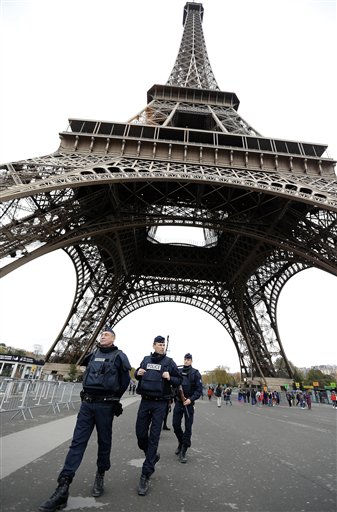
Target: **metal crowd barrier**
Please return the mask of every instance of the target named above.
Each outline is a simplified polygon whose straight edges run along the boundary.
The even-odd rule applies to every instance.
[[[25,421],[28,417],[33,419],[32,409],[37,408],[47,408],[47,413],[50,409],[54,414],[61,412],[61,409],[75,409],[74,403],[80,401],[80,392],[82,388],[82,383],[76,383],[56,381],[47,381],[4,378],[0,380],[0,413],[15,413],[11,416],[11,420],[20,414]]]

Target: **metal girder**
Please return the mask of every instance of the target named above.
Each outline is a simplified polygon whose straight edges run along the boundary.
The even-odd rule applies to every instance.
[[[214,76],[208,57],[202,27],[202,22],[203,8],[201,4],[188,2],[185,7],[184,14],[184,30],[181,43],[176,61],[167,83],[177,85],[181,87],[194,87],[202,89],[219,89]]]

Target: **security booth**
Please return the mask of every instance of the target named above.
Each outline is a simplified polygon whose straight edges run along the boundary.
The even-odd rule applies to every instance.
[[[19,379],[39,379],[44,365],[44,360],[37,360],[31,357],[12,354],[0,354],[0,377],[12,378]]]

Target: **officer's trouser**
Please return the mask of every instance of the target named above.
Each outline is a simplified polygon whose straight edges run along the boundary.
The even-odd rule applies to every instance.
[[[80,408],[71,444],[62,470],[59,477],[66,476],[72,480],[81,462],[90,437],[95,426],[96,426],[98,443],[97,464],[97,471],[102,472],[107,471],[110,467],[110,456],[112,441],[112,426],[114,414],[114,409],[111,402],[95,402],[91,403],[83,401]]]
[[[143,464],[142,471],[143,474],[149,477],[155,470],[155,463],[159,441],[163,423],[167,408],[167,400],[160,401],[148,400],[142,399],[138,411],[136,423],[136,434],[139,448],[145,452],[145,460]]]
[[[183,444],[188,447],[192,446],[191,445],[192,428],[194,417],[194,406],[190,404],[185,407],[181,401],[177,401],[174,406],[172,423],[175,434],[178,440],[179,444]],[[183,416],[184,417],[185,427],[185,431],[183,431],[181,425]]]

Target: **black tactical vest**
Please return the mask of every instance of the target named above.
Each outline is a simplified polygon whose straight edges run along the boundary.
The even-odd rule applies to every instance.
[[[165,357],[158,361],[154,362],[154,359],[150,356],[146,356],[142,362],[141,367],[147,371],[142,376],[139,382],[137,389],[137,393],[142,395],[146,395],[156,397],[161,397],[165,396],[170,393],[170,389],[166,390],[165,385],[164,379],[162,377],[163,372],[168,371],[169,367],[170,359],[171,358]]]
[[[181,373],[183,378],[182,385],[184,396],[188,398],[192,396],[195,386],[195,381],[194,383],[195,375],[195,369],[194,369],[190,367],[189,368],[186,372],[183,368]]]
[[[93,355],[87,367],[83,380],[83,388],[88,392],[92,391],[97,393],[99,392],[103,394],[118,394],[120,387],[118,371],[114,363],[117,356],[122,351],[116,350],[109,352],[104,352],[98,349]]]

